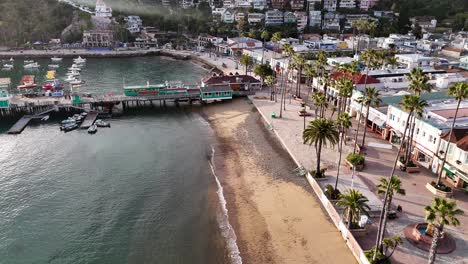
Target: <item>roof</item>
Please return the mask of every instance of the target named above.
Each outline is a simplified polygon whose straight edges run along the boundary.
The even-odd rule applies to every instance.
[[[379,83],[381,82],[377,79],[371,76],[367,76],[367,81],[366,79],[366,75],[364,74],[356,74],[353,76],[349,75],[351,74],[346,74],[342,72],[336,72],[331,74],[331,78],[335,80],[344,77],[349,79],[352,78],[355,85],[362,84],[374,84]]]
[[[227,75],[223,76],[212,76],[205,78],[207,79],[202,80],[205,84],[210,85],[220,84],[227,83],[257,83],[261,82],[257,79],[251,76],[247,75]]]
[[[456,109],[443,109],[439,110],[436,110],[432,111],[433,113],[438,115],[444,118],[448,119],[452,119],[455,117]],[[468,117],[468,108],[460,108],[458,109],[457,118],[461,118]]]
[[[204,92],[219,92],[232,91],[232,88],[228,85],[209,85],[211,86],[201,87],[201,91]]]
[[[452,97],[448,95],[446,91],[442,92],[437,92],[425,93],[421,94],[421,99],[428,101],[435,100],[439,100],[452,99]],[[405,95],[399,95],[395,96],[391,96],[383,97],[381,98],[382,102],[382,105],[390,105],[399,104],[402,100]]]
[[[456,143],[457,147],[465,151],[468,151],[468,128],[454,128],[451,136],[450,141],[452,143]],[[450,131],[448,131],[441,135],[441,139],[443,139],[447,141],[449,137]]]

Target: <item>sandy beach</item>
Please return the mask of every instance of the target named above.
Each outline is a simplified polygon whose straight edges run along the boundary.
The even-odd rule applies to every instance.
[[[216,133],[219,142],[217,148],[221,153],[216,156],[215,162],[218,172],[222,177],[231,223],[234,227],[243,263],[356,263],[355,259],[344,243],[339,232],[328,219],[305,179],[294,174],[295,164],[273,135],[265,126],[259,113],[244,99],[238,99],[228,103],[221,103],[212,107],[207,107],[203,110]]]

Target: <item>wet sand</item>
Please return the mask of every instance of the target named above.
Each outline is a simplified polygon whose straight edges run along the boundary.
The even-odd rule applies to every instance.
[[[203,108],[204,113],[214,129],[219,142],[216,147],[220,154],[215,156],[216,171],[221,175],[229,212],[229,219],[235,230],[243,263],[357,263],[342,239],[339,232],[328,219],[305,179],[294,174],[295,164],[270,131],[266,129],[259,113],[244,98]]]

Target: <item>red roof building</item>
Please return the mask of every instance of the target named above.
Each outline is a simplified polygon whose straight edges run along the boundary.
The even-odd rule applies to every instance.
[[[342,72],[335,72],[330,75],[331,79],[336,80],[340,79],[341,78],[348,78],[348,79],[352,78],[355,85],[363,85],[367,83],[368,84],[376,84],[381,82],[377,79],[371,76],[367,76],[367,80],[366,81],[366,76],[365,74],[361,74],[359,73],[352,76],[350,74],[346,74]]]

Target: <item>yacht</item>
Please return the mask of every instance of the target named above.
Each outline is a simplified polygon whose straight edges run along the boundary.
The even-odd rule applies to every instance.
[[[51,60],[54,62],[60,62],[64,59],[62,58],[56,57],[52,57]]]
[[[95,121],[95,125],[98,127],[110,127],[110,123],[104,121],[100,119],[99,119]]]
[[[76,58],[73,60],[74,62],[79,64],[87,62],[86,61],[86,59],[82,58],[79,56],[80,57]]]
[[[97,126],[94,124],[92,125],[88,128],[88,132],[89,134],[93,134],[97,132]]]
[[[34,60],[24,60],[24,64],[27,64],[34,63]]]
[[[61,67],[57,64],[50,64],[49,63],[48,68],[55,69]]]
[[[40,67],[40,65],[36,62],[32,63],[31,63],[24,65],[25,70],[26,69],[36,69]]]

